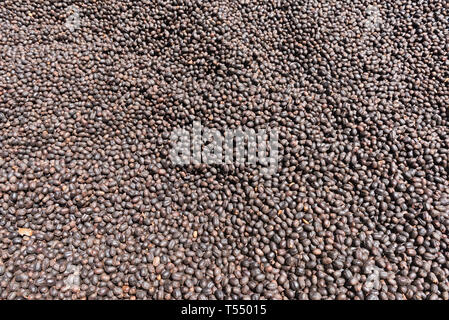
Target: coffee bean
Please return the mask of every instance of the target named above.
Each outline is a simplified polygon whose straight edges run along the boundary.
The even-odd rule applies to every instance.
[[[51,0],[28,4],[11,1],[2,2],[0,85],[0,299],[336,299],[448,299],[449,155],[449,85],[447,34],[449,23],[444,1],[385,1],[377,3],[361,0],[330,5],[316,0],[301,2],[204,1],[134,2],[132,6],[121,0],[102,2],[94,1],[77,2],[71,8]],[[205,163],[206,150],[219,138],[200,143],[200,160],[178,165],[171,160],[176,129],[187,129],[180,135],[193,142],[192,129],[195,123],[222,134],[236,128],[277,132],[277,163],[272,174],[263,174],[262,152],[247,155],[244,162]],[[245,145],[245,139],[236,134],[235,146]],[[187,148],[192,153],[198,145]]]

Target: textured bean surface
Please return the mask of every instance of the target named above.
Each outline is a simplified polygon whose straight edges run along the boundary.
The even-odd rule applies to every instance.
[[[392,0],[375,2],[366,0],[325,1],[228,1],[179,0],[167,1],[44,1],[2,0],[0,10],[0,299],[449,299],[449,181],[449,3],[445,0],[414,1]],[[279,168],[270,178],[260,174],[259,168],[243,165],[196,165],[176,166],[169,160],[170,134],[177,127],[190,127],[195,120],[210,128],[266,127],[279,129]]]

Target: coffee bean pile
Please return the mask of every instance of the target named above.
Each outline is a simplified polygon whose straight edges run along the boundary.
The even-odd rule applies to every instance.
[[[0,299],[445,299],[449,299],[449,3],[445,0],[420,1],[322,0],[224,0],[60,1],[2,0],[0,10]],[[178,127],[190,127],[196,121],[209,128],[276,128],[279,132],[279,165],[272,177],[261,174],[261,167],[241,164],[202,164],[174,165],[168,156],[173,145],[169,135]]]

